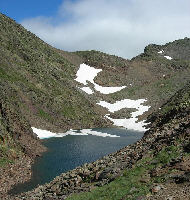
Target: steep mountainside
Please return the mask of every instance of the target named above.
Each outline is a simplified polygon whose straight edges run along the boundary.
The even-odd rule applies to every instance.
[[[99,113],[94,109],[95,106],[75,87],[74,82],[76,71],[78,66],[72,64],[61,55],[59,54],[57,50],[49,46],[34,35],[27,31],[21,26],[17,24],[12,20],[3,15],[0,15],[0,65],[0,80],[1,85],[4,84],[4,90],[7,91],[11,89],[15,89],[15,94],[10,95],[13,100],[17,97],[20,104],[20,112],[25,116],[32,126],[37,126],[38,128],[42,128],[58,130],[65,130],[72,127],[75,128],[104,125],[106,124]]]
[[[44,150],[36,136],[32,131],[31,127],[63,132],[71,128],[107,126],[109,123],[103,118],[98,106],[92,104],[86,96],[78,89],[74,83],[75,76],[78,66],[73,65],[81,59],[71,53],[63,52],[60,54],[59,50],[53,48],[19,25],[16,22],[0,13],[0,168],[1,172],[0,181],[1,182],[0,197],[1,199],[1,193],[9,189],[11,185],[21,181],[26,180],[28,175],[22,171],[29,166],[33,158]],[[5,171],[3,170],[15,169],[14,165],[15,161],[19,163],[16,166],[17,170]],[[16,175],[17,172],[21,173]],[[18,180],[20,178],[23,180]]]

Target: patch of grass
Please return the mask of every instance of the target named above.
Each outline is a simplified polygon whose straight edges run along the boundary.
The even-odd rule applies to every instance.
[[[20,156],[21,154],[21,149],[19,147],[15,147],[14,143],[11,137],[9,136],[8,136],[3,139],[3,141],[1,138],[0,145],[0,168],[2,167],[6,167],[7,164],[14,163],[14,159]]]
[[[51,114],[49,114],[42,109],[41,108],[38,112],[38,115],[42,118],[48,120],[52,120],[52,117],[49,115]]]
[[[0,158],[0,168],[4,167],[8,164],[13,163],[13,160],[12,160],[5,158]]]
[[[171,160],[177,158],[180,154],[180,150],[178,146],[171,146],[167,147],[159,152],[156,157],[156,160],[162,165],[169,163]]]

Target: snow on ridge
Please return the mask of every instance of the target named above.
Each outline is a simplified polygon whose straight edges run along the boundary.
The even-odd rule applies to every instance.
[[[87,81],[92,82],[90,83],[94,84],[95,90],[96,90],[103,94],[107,94],[114,93],[121,90],[125,88],[127,86],[115,87],[104,87],[99,85],[94,82],[94,78],[96,77],[98,73],[102,71],[102,69],[97,69],[93,67],[87,65],[83,63],[84,64],[81,64],[78,71],[77,72],[76,77],[77,75],[76,81],[85,85],[87,85]],[[92,90],[90,93],[90,90],[92,89],[84,87],[83,88],[79,88],[89,94],[92,94]]]
[[[170,60],[174,59],[169,56],[163,56],[167,59]]]
[[[163,56],[167,59],[171,60],[173,59],[169,56]],[[164,50],[162,50],[157,53],[161,54],[164,53]]]
[[[54,137],[64,137],[68,135],[77,136],[84,136],[91,135],[103,137],[120,137],[120,136],[108,134],[109,133],[104,133],[96,131],[94,131],[91,129],[84,129],[77,131],[79,130],[74,130],[70,129],[70,130],[64,133],[55,133],[45,130],[43,130],[32,127],[34,133],[36,133],[39,138],[42,139]]]

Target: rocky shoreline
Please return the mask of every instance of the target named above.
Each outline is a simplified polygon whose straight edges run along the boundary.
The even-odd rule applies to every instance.
[[[10,164],[3,168],[0,168],[0,180],[1,184],[0,191],[0,199],[5,199],[12,198],[8,195],[8,191],[15,185],[19,183],[23,183],[29,180],[31,177],[32,172],[31,171],[31,166],[33,162],[33,161],[30,157],[26,156],[22,157],[18,160],[15,161],[14,164]]]
[[[24,155],[24,154],[17,159],[14,160],[13,163],[8,164],[4,167],[1,167],[0,170],[0,186],[1,184],[0,191],[0,199],[13,199],[15,198],[10,195],[9,196],[9,191],[14,188],[14,186],[18,184],[23,183],[31,179],[32,173],[31,167],[34,162],[36,156],[41,156],[41,155],[45,150],[46,152],[46,148],[38,144],[38,152],[34,152],[37,154],[35,155],[29,156],[28,154]]]

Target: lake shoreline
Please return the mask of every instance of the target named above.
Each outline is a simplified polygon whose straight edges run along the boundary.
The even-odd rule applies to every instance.
[[[36,158],[42,156],[45,151],[46,153],[47,149],[44,145],[40,145],[37,152],[35,152],[35,155],[23,155],[16,159],[15,159],[13,163],[8,164],[4,167],[0,168],[0,180],[1,184],[0,191],[0,199],[14,199],[14,197],[8,193],[14,188],[15,185],[22,183],[24,183],[30,180],[32,176],[32,166],[34,163]]]

